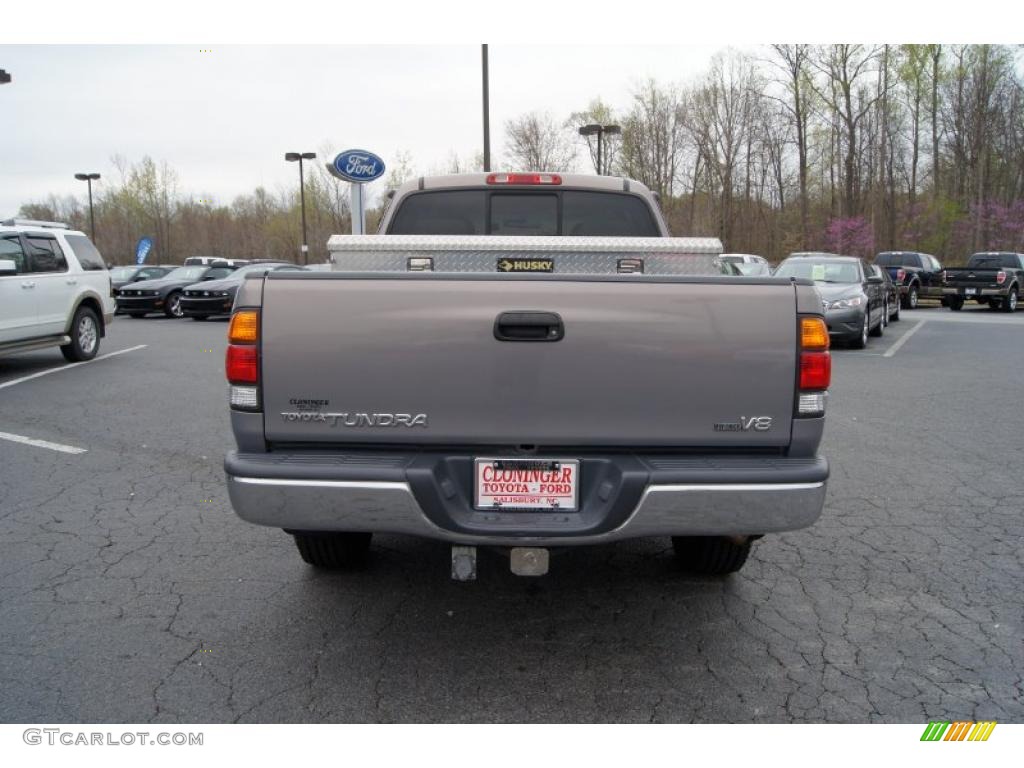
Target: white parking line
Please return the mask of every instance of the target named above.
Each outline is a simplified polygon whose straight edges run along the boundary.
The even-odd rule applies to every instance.
[[[0,440],[4,440],[71,454],[81,454],[87,452],[87,449],[79,448],[66,445],[4,432],[0,432]]]
[[[53,373],[69,370],[79,366],[97,362],[119,355],[145,348],[147,344],[142,344],[136,346],[101,355],[92,360],[69,364],[53,368],[15,379],[6,382],[0,383],[0,389],[9,387],[43,376]]]
[[[906,333],[894,344],[887,350],[883,354],[884,357],[893,357],[899,349],[906,343],[908,339],[922,327],[927,321],[923,319],[917,321],[917,323],[911,330]]]

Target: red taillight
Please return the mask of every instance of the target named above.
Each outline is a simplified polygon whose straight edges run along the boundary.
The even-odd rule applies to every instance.
[[[899,284],[903,283],[906,276],[906,271],[903,269],[898,269],[896,275],[896,282]]]
[[[490,185],[560,185],[562,181],[561,176],[557,174],[535,173],[493,173],[487,176],[486,182]]]
[[[829,387],[831,375],[831,355],[827,352],[802,352],[800,359],[800,390],[824,390]]]
[[[257,347],[229,344],[227,348],[225,364],[226,375],[229,382],[233,384],[258,384],[258,360]]]
[[[1006,275],[1005,271],[1000,270],[996,276],[996,284],[1000,284],[1004,283],[1006,279]]]

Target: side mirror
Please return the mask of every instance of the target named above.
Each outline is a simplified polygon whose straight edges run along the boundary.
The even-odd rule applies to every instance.
[[[131,281],[132,282],[137,282],[145,280],[146,278],[140,275],[136,275],[138,276],[133,277]]]
[[[8,260],[0,260],[0,276],[10,276],[18,274],[16,263],[12,260]]]
[[[872,275],[867,278],[867,282],[873,284],[881,284],[884,282],[882,277],[876,275]]]

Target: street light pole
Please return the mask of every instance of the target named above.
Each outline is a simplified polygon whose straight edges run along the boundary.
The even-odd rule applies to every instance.
[[[289,162],[298,162],[300,175],[300,202],[302,226],[302,245],[301,250],[303,263],[308,265],[308,253],[307,234],[304,191],[304,176],[303,161],[315,159],[317,154],[310,152],[299,153],[293,152],[289,152],[285,154],[285,160]]]
[[[593,135],[597,135],[597,142],[596,171],[597,175],[601,175],[605,169],[603,159],[603,134],[616,135],[621,133],[621,127],[617,125],[588,124],[580,127],[577,133],[587,138],[589,144],[589,137]]]
[[[99,173],[77,173],[73,176],[78,180],[87,182],[88,186],[89,209],[90,215],[90,226],[91,238],[94,243],[96,239],[95,228],[93,198],[91,189],[92,181],[97,180],[101,177]]]
[[[488,173],[491,169],[490,160],[489,104],[489,75],[488,44],[482,44],[482,85],[483,107],[483,170]]]

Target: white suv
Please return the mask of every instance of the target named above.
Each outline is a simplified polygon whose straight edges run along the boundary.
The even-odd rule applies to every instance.
[[[65,358],[71,362],[95,358],[107,325],[112,322],[115,308],[109,274],[100,254],[85,234],[68,230],[65,224],[15,219],[0,221],[0,355],[59,345]]]

